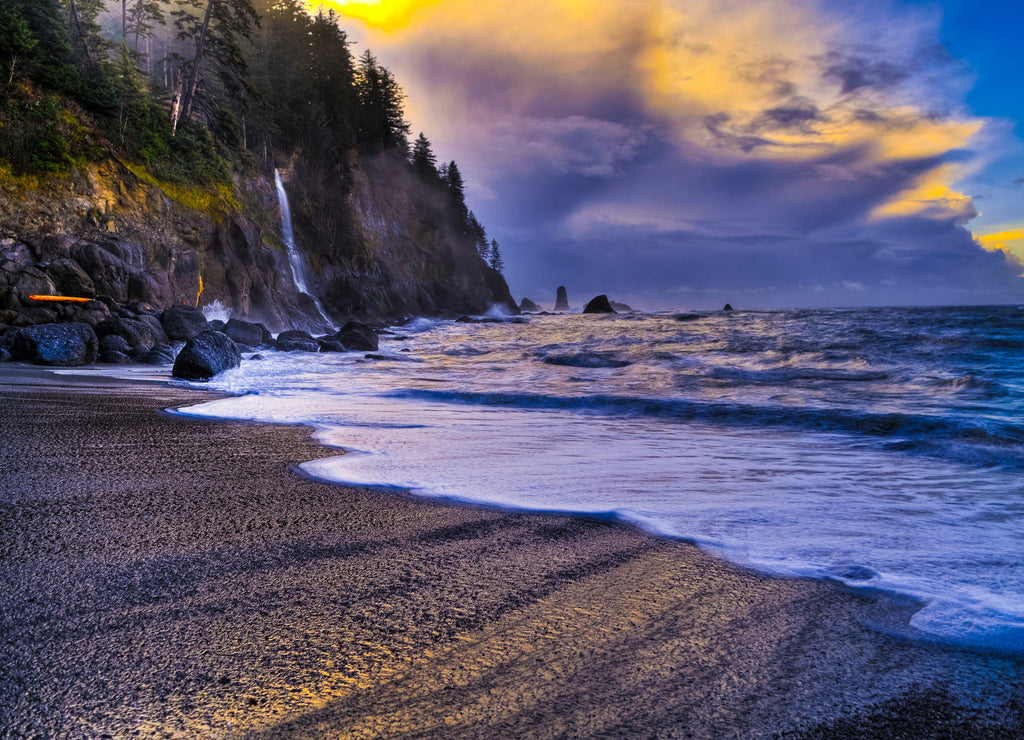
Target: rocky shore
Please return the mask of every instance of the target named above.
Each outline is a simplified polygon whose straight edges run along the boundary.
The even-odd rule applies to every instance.
[[[768,578],[738,569],[685,544],[660,539],[616,522],[449,505],[394,492],[343,487],[307,480],[293,464],[332,453],[311,443],[307,429],[188,419],[159,412],[209,398],[187,389],[52,374],[42,369],[8,364],[0,367],[0,634],[0,737],[575,737],[1020,738],[1023,661],[1018,658],[900,640],[864,625],[905,622],[909,607],[844,592],[820,582]]]

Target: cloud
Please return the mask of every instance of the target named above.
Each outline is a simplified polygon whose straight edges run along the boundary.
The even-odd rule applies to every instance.
[[[866,303],[897,294],[940,303],[947,296],[1015,295],[1017,268],[972,239],[965,227],[978,213],[962,184],[990,159],[1006,137],[1005,126],[966,113],[964,103],[971,76],[940,45],[941,18],[934,10],[907,8],[887,0],[851,3],[834,0],[525,0],[510,4],[478,0],[385,0],[340,4],[341,11],[367,22],[368,42],[406,85],[415,129],[426,131],[442,159],[457,158],[467,179],[471,204],[503,244],[510,281],[531,290],[576,272],[617,285],[620,293],[657,291],[676,296],[719,290],[758,291],[762,299],[826,301],[840,289]]]

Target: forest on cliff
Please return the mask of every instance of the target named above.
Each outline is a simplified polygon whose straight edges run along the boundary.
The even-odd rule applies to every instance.
[[[403,114],[403,91],[392,73],[367,49],[356,57],[334,11],[309,9],[301,0],[5,0],[0,12],[0,166],[13,176],[54,176],[110,155],[143,168],[155,181],[188,188],[231,188],[233,180],[289,166],[297,230],[328,259],[365,258],[349,201],[355,170],[371,160],[395,177],[395,164],[427,194],[436,221],[458,240],[471,246],[491,270],[502,271],[500,248],[466,206],[462,174],[454,161],[438,164],[429,140],[422,133],[410,144],[410,126]]]

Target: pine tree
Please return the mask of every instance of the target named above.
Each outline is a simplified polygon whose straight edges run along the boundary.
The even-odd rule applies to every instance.
[[[432,151],[430,142],[421,131],[414,143],[412,153],[412,167],[424,181],[431,182],[436,182],[438,179],[438,172],[435,155]]]
[[[214,69],[222,85],[229,93],[237,95],[245,85],[246,65],[240,45],[251,35],[254,26],[258,26],[258,17],[250,0],[176,0],[184,8],[173,12],[180,39],[194,44],[194,55],[192,60],[183,64],[184,72],[179,98],[172,112],[172,128],[176,129],[180,118],[190,119],[195,107],[205,66],[209,63]]]
[[[390,71],[378,63],[369,48],[361,55],[357,66],[356,85],[360,106],[358,132],[360,147],[367,151],[374,152],[389,150],[397,150],[406,156],[409,147],[407,138],[411,125],[405,121],[402,103],[404,96],[400,87]]]
[[[499,245],[496,240],[491,240],[490,257],[489,264],[492,269],[500,273],[504,270],[504,263],[500,253]]]
[[[472,212],[469,212],[467,218],[466,232],[472,241],[480,257],[487,260],[490,253],[490,248],[485,229]]]

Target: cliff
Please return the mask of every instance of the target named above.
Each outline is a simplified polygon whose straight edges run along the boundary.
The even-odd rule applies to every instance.
[[[31,307],[30,293],[57,293],[106,296],[122,306],[141,301],[159,307],[181,304],[203,307],[218,300],[239,317],[262,322],[273,329],[316,325],[318,314],[310,299],[296,291],[280,232],[280,215],[274,184],[263,175],[235,176],[230,185],[185,187],[155,179],[144,166],[123,160],[108,150],[62,174],[41,177],[0,172],[0,324],[46,322],[50,315]],[[348,318],[389,319],[412,314],[477,313],[497,303],[514,306],[505,281],[479,258],[471,244],[454,232],[439,194],[417,180],[404,163],[387,155],[345,163],[348,188],[317,199],[317,166],[295,156],[289,160],[286,176],[300,250],[304,252],[310,286],[336,325]]]

